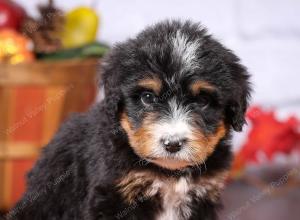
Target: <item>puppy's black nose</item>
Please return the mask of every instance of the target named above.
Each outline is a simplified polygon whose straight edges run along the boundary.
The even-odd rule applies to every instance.
[[[163,145],[167,151],[171,153],[175,153],[181,150],[185,141],[187,140],[183,139],[173,139],[175,140],[168,138],[167,139],[163,139],[162,141]]]

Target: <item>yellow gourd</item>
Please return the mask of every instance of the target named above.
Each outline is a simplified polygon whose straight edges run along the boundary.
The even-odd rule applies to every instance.
[[[66,14],[64,30],[62,34],[62,43],[65,48],[72,48],[81,46],[95,41],[98,29],[99,19],[96,13],[93,9],[86,7],[79,7]]]

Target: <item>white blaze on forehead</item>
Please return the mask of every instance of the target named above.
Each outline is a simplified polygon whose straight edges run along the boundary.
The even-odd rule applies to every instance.
[[[179,58],[184,68],[180,71],[182,72],[187,71],[195,68],[198,67],[197,58],[197,49],[199,48],[200,44],[199,40],[190,41],[186,35],[180,31],[177,31],[175,35],[172,39],[173,49],[173,54],[174,56]]]

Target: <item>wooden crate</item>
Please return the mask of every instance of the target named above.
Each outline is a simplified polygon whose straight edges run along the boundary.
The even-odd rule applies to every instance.
[[[100,60],[91,59],[86,60],[74,60],[54,62],[36,62],[31,64],[7,65],[0,65],[0,209],[9,209],[20,197],[25,189],[25,184],[24,177],[26,173],[33,165],[39,154],[41,147],[47,144],[62,122],[70,112],[76,112],[85,111],[94,100],[96,92],[96,85],[95,80],[97,67]]]

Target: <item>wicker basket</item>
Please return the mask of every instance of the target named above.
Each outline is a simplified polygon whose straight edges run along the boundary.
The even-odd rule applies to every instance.
[[[9,209],[19,199],[25,188],[24,177],[26,173],[33,165],[37,157],[42,146],[46,144],[53,135],[61,123],[70,112],[74,112],[85,111],[94,100],[96,91],[95,82],[95,77],[97,66],[100,60],[90,59],[85,60],[74,60],[54,62],[38,62],[30,64],[8,65],[4,65],[0,66],[0,209]]]

